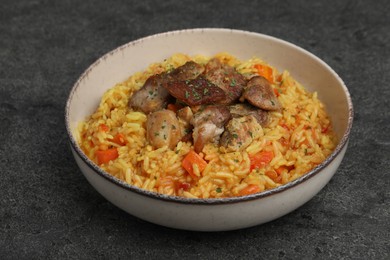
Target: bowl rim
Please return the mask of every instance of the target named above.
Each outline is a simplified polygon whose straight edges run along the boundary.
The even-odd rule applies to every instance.
[[[261,33],[235,29],[221,28],[194,28],[192,29],[186,29],[169,31],[146,36],[124,44],[108,52],[99,58],[88,67],[81,75],[72,87],[67,99],[65,110],[65,124],[67,133],[71,147],[86,165],[101,177],[121,188],[139,195],[168,202],[184,204],[199,205],[209,205],[228,204],[260,199],[274,195],[290,189],[310,179],[318,174],[337,157],[347,144],[352,127],[354,114],[352,100],[349,92],[344,82],[334,70],[326,63],[321,59],[310,52],[290,42],[271,36]],[[73,136],[70,124],[70,106],[74,95],[81,82],[88,76],[89,72],[101,62],[116,52],[128,47],[140,44],[144,41],[159,37],[166,37],[173,36],[184,33],[189,34],[204,32],[219,33],[227,33],[247,35],[266,38],[281,43],[286,44],[304,53],[312,58],[328,69],[340,83],[346,96],[348,107],[348,121],[347,128],[333,152],[322,162],[310,171],[302,176],[292,181],[272,189],[266,190],[262,192],[244,196],[220,198],[210,198],[206,199],[200,198],[187,198],[162,194],[146,190],[129,184],[111,175],[102,169],[85,155],[77,143]]]

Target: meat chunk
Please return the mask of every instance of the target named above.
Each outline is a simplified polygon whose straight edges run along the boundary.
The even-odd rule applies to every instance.
[[[147,139],[151,145],[155,148],[159,148],[167,146],[171,149],[175,147],[182,137],[178,120],[175,113],[172,111],[163,109],[165,110],[160,110],[152,113],[147,116],[146,128],[147,130]]]
[[[248,147],[253,140],[258,137],[261,130],[261,126],[257,121],[252,115],[247,115],[241,117],[233,118],[229,121],[225,128],[226,128],[221,138],[220,142],[221,146],[225,146],[225,151],[228,152],[240,151]]]
[[[166,107],[171,98],[172,98],[167,89],[161,86],[165,86],[168,82],[179,81],[184,81],[194,79],[200,75],[204,70],[204,66],[203,66],[192,61],[190,61],[168,73],[163,73],[151,76],[146,81],[142,88],[135,92],[131,98],[130,97],[129,106],[135,110],[141,111],[146,114],[160,110]]]
[[[239,103],[229,106],[229,108],[230,112],[234,118],[248,115],[252,115],[262,127],[266,126],[270,123],[270,119],[269,114],[268,112],[262,109],[258,108],[246,103]]]
[[[231,117],[229,110],[226,106],[218,105],[213,106],[208,106],[202,109],[195,113],[190,123],[194,126],[193,132],[194,146],[194,150],[197,152],[201,152],[205,144],[212,142],[218,142],[220,137],[224,130],[224,126]]]
[[[176,112],[179,121],[180,129],[182,134],[182,138],[181,140],[185,142],[193,140],[192,139],[192,130],[193,126],[191,125],[191,121],[193,117],[193,113],[190,107],[186,106],[186,107],[180,109]]]
[[[140,89],[133,94],[129,101],[129,106],[135,110],[144,112],[146,114],[160,110],[166,107],[171,97],[169,93],[165,88],[161,87],[167,80],[167,77],[165,73],[154,75],[148,78],[141,89]]]
[[[281,109],[281,105],[278,100],[271,86],[267,80],[263,77],[259,76],[255,76],[250,79],[240,99],[241,103],[246,100],[253,105],[257,107],[265,110],[269,110],[273,111]]]
[[[226,96],[223,100],[219,101],[218,104],[222,104],[227,105],[231,104],[238,99],[239,99],[246,84],[246,79],[232,67],[221,62],[217,58],[213,58],[206,64],[205,73],[205,77],[211,82],[220,88],[225,92]]]
[[[190,124],[191,121],[193,116],[193,113],[190,107],[186,106],[187,107],[182,108],[177,111],[177,116],[182,120],[188,124]]]
[[[182,102],[190,106],[203,105],[208,104],[212,104],[222,100],[226,98],[225,92],[221,89],[213,84],[209,81],[202,77],[198,77],[192,80],[180,81],[171,81],[164,85],[170,94]]]
[[[185,65],[180,66],[169,73],[171,80],[180,81],[190,80],[196,78],[203,73],[205,69],[203,65],[196,63],[193,61],[189,61],[184,64]]]

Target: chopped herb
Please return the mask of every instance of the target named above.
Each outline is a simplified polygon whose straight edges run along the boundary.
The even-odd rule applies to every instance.
[[[253,138],[253,134],[250,130],[249,132],[249,136],[250,134],[251,138]]]
[[[164,134],[163,138],[164,136],[164,140],[168,139],[166,138],[168,137]]]
[[[239,136],[235,133],[232,134],[233,138],[237,139],[238,137]]]
[[[238,159],[234,159],[234,162],[238,163],[240,161]]]
[[[307,155],[307,152],[308,154],[306,147],[305,149],[304,152],[305,150],[305,155]]]
[[[176,126],[175,125],[171,125],[172,129],[176,129]]]
[[[189,97],[189,92],[187,91],[185,91],[185,98],[188,99]]]
[[[217,189],[216,187],[216,192],[219,193],[223,192],[222,191],[222,190],[219,186]]]
[[[236,86],[236,82],[235,78],[233,78],[230,84],[231,87],[235,87]]]
[[[194,89],[193,91],[193,95],[195,100],[197,100],[201,99],[201,95],[200,97],[199,93],[197,93]]]
[[[207,95],[208,91],[209,92],[208,88],[204,88],[203,93],[203,95]]]
[[[151,89],[149,92],[149,96],[150,94],[152,96],[154,93]]]
[[[160,133],[156,132],[155,131],[154,136],[159,136],[159,134]]]
[[[161,129],[163,129],[167,126],[163,125],[162,124]]]

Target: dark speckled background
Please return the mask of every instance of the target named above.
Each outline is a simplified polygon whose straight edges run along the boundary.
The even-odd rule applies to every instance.
[[[292,259],[390,259],[390,85],[390,1],[242,1],[88,1],[2,0],[0,8],[0,259],[50,259],[141,258],[164,259],[168,258],[235,259],[241,258]],[[221,27],[248,30],[275,36],[299,45],[323,59],[343,78],[351,93],[355,108],[355,120],[348,151],[336,175],[322,191],[305,205],[288,215],[264,225],[237,231],[216,233],[203,233],[180,231],[157,226],[128,215],[105,200],[89,185],[75,164],[68,145],[64,124],[64,109],[67,96],[72,86],[82,72],[97,58],[120,45],[144,36],[170,30],[198,27]]]

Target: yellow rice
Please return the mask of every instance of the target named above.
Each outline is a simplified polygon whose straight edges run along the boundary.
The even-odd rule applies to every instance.
[[[99,166],[112,175],[132,185],[148,190],[169,195],[193,198],[216,198],[242,195],[242,191],[250,185],[257,185],[260,191],[271,189],[291,181],[305,174],[325,159],[335,147],[336,139],[331,127],[331,123],[325,111],[324,106],[319,100],[316,92],[309,93],[285,71],[281,73],[257,57],[246,61],[241,61],[224,52],[214,56],[235,67],[237,71],[248,77],[256,74],[255,64],[264,64],[273,68],[273,75],[275,82],[272,86],[279,92],[278,98],[283,108],[283,112],[271,112],[271,124],[261,129],[259,136],[244,151],[224,153],[224,149],[215,144],[207,144],[200,155],[209,163],[201,173],[195,163],[193,167],[194,173],[200,177],[196,181],[182,168],[181,163],[186,154],[193,148],[191,143],[181,142],[172,150],[166,147],[154,149],[147,142],[145,125],[147,117],[144,113],[134,111],[128,107],[128,101],[133,92],[141,88],[148,77],[182,65],[189,60],[204,64],[211,58],[199,55],[191,57],[183,54],[176,54],[162,62],[151,64],[145,71],[136,73],[124,82],[119,83],[105,93],[96,111],[85,121],[80,123],[78,130],[80,146],[89,158],[97,164],[96,151],[114,147],[118,149],[119,158]],[[250,170],[250,157],[262,151],[272,151],[275,157],[266,166]],[[119,145],[111,140],[119,133],[123,134],[126,144]],[[278,172],[278,177],[273,179],[269,176],[268,172]],[[188,189],[179,188],[181,183],[191,184]],[[108,127],[109,131],[103,131],[99,128],[102,124]]]

